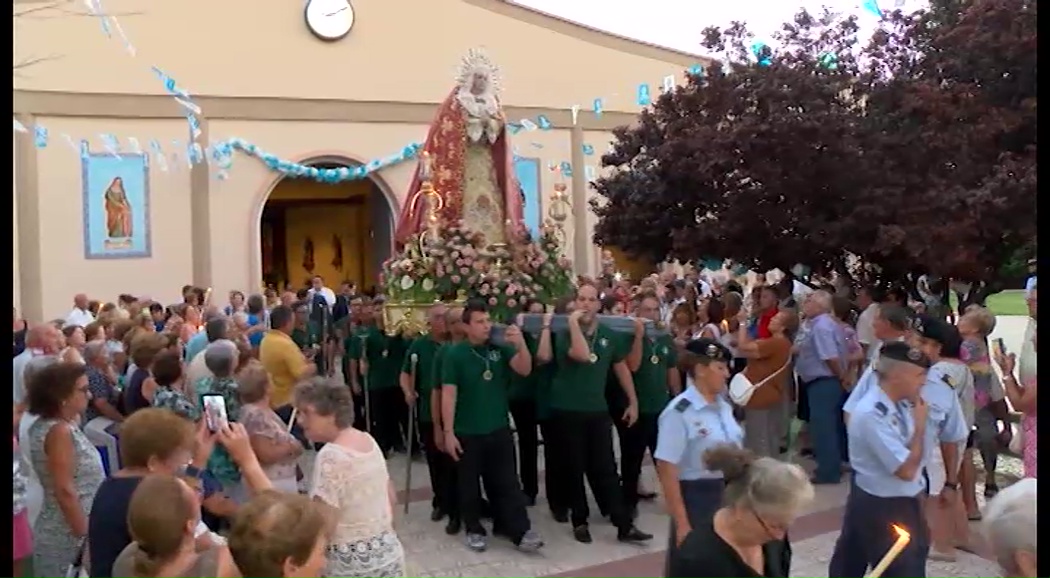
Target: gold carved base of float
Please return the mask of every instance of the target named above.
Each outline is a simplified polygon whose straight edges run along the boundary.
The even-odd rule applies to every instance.
[[[410,303],[388,302],[384,304],[382,312],[385,330],[388,336],[400,334],[411,336],[424,334],[428,332],[427,311],[434,303]]]

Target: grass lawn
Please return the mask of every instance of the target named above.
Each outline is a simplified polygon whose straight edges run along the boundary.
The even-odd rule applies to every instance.
[[[986,305],[996,316],[1005,315],[1013,315],[1024,316],[1028,315],[1028,311],[1023,289],[1013,289],[1004,291],[992,295],[988,297]],[[951,299],[952,310],[957,309],[955,296],[952,294]]]

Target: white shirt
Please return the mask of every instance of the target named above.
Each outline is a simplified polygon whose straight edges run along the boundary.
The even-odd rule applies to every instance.
[[[862,312],[858,318],[856,326],[856,330],[858,341],[867,348],[877,345],[878,340],[875,336],[874,323],[878,308],[877,304],[872,303]]]
[[[792,294],[800,304],[804,297],[805,297],[813,292],[813,289],[797,280],[792,279]]]
[[[65,319],[65,326],[75,326],[84,327],[96,320],[90,311],[77,308],[73,308]]]
[[[320,293],[325,299],[329,307],[331,307],[335,304],[336,300],[336,296],[333,290],[327,287],[322,287],[320,290],[310,289],[308,293],[312,300],[313,296],[319,291]]]
[[[1032,290],[1036,287],[1037,281],[1037,275],[1033,275],[1027,279],[1025,287],[1025,295],[1026,299],[1030,298]]]
[[[24,380],[24,376],[25,370],[30,360],[36,356],[43,353],[27,348],[22,353],[13,358],[13,400],[15,404],[23,402],[26,394]],[[21,446],[27,448],[29,446]]]

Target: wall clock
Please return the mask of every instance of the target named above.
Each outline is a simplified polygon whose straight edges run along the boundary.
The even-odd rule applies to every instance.
[[[344,38],[352,29],[355,18],[353,7],[348,0],[308,0],[306,4],[304,14],[307,27],[313,35],[326,42],[333,42]]]

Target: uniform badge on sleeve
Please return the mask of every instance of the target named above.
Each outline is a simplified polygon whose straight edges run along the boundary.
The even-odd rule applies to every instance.
[[[683,398],[676,402],[674,406],[674,410],[678,412],[683,412],[690,407],[691,403],[688,399]]]
[[[879,401],[880,402],[876,402],[874,406],[881,416],[886,416],[888,413],[888,408],[883,402]]]
[[[941,376],[941,380],[947,385],[954,390],[956,386],[955,380],[950,376],[946,374]]]

